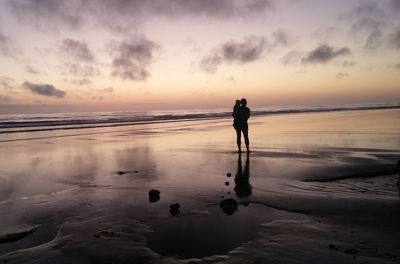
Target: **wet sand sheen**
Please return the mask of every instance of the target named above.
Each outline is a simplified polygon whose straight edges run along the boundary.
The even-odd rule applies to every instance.
[[[11,228],[20,225],[39,225],[39,229],[16,242],[0,244],[1,260],[16,263],[42,262],[51,261],[108,263],[113,262],[182,262],[188,258],[201,258],[203,262],[234,262],[246,260],[292,263],[297,257],[312,262],[343,263],[352,262],[354,255],[372,263],[394,263],[397,257],[399,232],[396,227],[400,214],[395,163],[400,157],[400,139],[399,110],[337,112],[255,117],[250,125],[250,139],[254,150],[248,158],[243,154],[240,159],[234,148],[235,135],[230,120],[183,122],[179,124],[154,124],[120,128],[83,129],[74,135],[59,131],[6,135],[0,135],[0,140],[16,140],[1,143],[0,206],[3,218],[0,224],[0,229]],[[228,216],[219,205],[225,199],[234,199],[240,205]],[[148,192],[151,188],[160,190],[160,199],[149,203]],[[179,214],[172,216],[168,207],[177,202],[180,206]],[[40,225],[54,227],[48,236],[40,232]],[[29,239],[35,240],[35,234],[43,239],[30,245]],[[380,222],[385,228],[374,228],[373,222]],[[329,248],[330,243],[335,245],[333,250]]]

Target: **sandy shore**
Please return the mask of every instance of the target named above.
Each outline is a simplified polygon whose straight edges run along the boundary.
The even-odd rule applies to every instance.
[[[253,152],[248,156],[235,152],[235,136],[231,120],[196,121],[60,131],[0,134],[0,261],[10,263],[356,263],[400,263],[400,203],[396,162],[400,159],[400,110],[358,111],[261,116],[250,119],[250,139]],[[152,188],[160,191],[159,199],[149,199],[148,193]],[[179,203],[179,209],[170,209],[170,204]]]

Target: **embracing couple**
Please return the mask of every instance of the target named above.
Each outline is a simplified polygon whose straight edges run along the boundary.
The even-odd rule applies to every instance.
[[[247,101],[244,97],[240,100],[236,100],[236,102],[233,108],[233,111],[232,115],[234,119],[233,123],[233,127],[235,128],[237,136],[237,141],[238,151],[241,152],[241,134],[243,133],[244,138],[247,150],[247,153],[250,153],[249,145],[248,130],[248,124],[247,122],[250,116],[250,109],[245,105],[247,105]]]

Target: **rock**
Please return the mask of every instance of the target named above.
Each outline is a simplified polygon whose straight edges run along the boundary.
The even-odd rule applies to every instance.
[[[156,201],[160,200],[160,191],[153,189],[152,189],[148,192],[149,196],[149,202],[151,203],[158,202]]]
[[[128,172],[122,171],[118,171],[117,174],[119,175],[123,175],[127,173]]]
[[[225,183],[226,186],[229,186],[229,182],[227,180]]]
[[[180,212],[180,204],[178,203],[174,203],[176,204],[171,204],[170,206],[170,210],[169,210],[171,214],[172,215],[174,216],[179,214]]]
[[[354,255],[358,253],[358,250],[356,249],[350,248],[352,249],[348,249],[344,251],[344,253]]]
[[[227,173],[226,175],[227,177],[231,177],[231,173]]]
[[[232,215],[237,209],[238,205],[237,201],[231,198],[227,198],[229,199],[225,199],[220,202],[220,207],[224,213],[228,215]]]
[[[335,246],[337,245],[331,244],[329,244],[329,249],[332,250],[337,250],[339,249]]]
[[[8,230],[1,230],[0,233],[0,244],[14,242],[22,239],[33,233],[37,230],[38,226],[18,226],[20,227],[10,229]]]

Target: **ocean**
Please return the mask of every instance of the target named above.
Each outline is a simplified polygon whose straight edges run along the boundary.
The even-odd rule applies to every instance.
[[[98,127],[118,126],[127,125],[153,123],[211,119],[226,118],[231,117],[232,109],[226,109],[176,110],[154,111],[127,111],[105,112],[64,113],[42,114],[14,114],[0,115],[0,133],[28,132],[67,129],[74,129]],[[263,107],[252,108],[252,115],[269,115],[299,113],[340,111],[388,109],[400,108],[400,103],[393,104],[365,104],[343,105],[315,106],[285,106]]]

